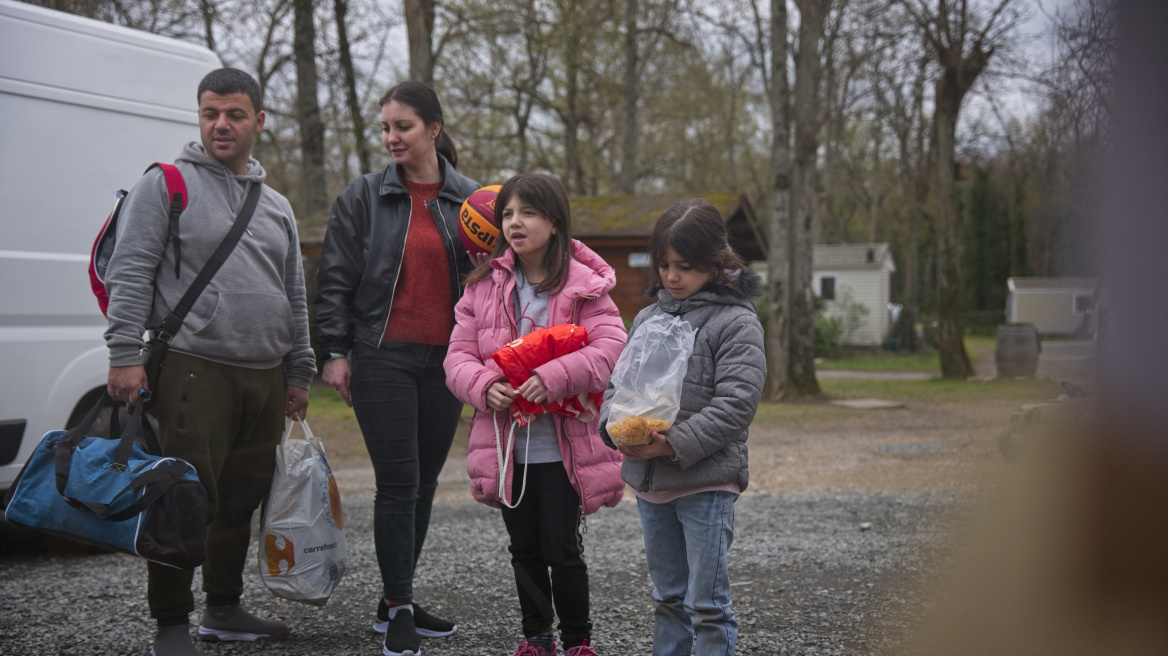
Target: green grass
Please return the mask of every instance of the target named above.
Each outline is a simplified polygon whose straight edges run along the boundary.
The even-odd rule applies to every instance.
[[[837,358],[824,359],[816,364],[817,369],[830,370],[878,371],[913,372],[940,372],[939,357],[936,352],[911,353],[881,352],[856,355]]]
[[[354,417],[353,411],[344,401],[336,390],[324,384],[318,384],[311,387],[310,398],[309,417],[326,417],[330,419],[342,420]]]
[[[934,351],[919,353],[885,352],[868,353],[836,358],[824,359],[816,365],[818,369],[829,370],[912,372],[940,372],[939,355]],[[972,364],[978,363],[980,353],[987,349],[992,349],[996,341],[994,337],[974,336],[966,336],[964,343]]]
[[[938,377],[925,380],[887,380],[836,378],[824,378],[819,381],[823,392],[831,397],[852,398],[873,398],[902,401],[909,400],[973,403],[989,401],[1016,401],[1020,403],[1052,399],[1062,392],[1061,388],[1056,382],[1049,380],[1007,380],[995,379],[980,381],[945,380]]]

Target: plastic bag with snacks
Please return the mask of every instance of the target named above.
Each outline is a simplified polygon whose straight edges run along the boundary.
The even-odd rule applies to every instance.
[[[629,445],[648,444],[650,432],[666,432],[675,419],[680,407],[680,398],[689,358],[693,350],[695,331],[688,322],[678,316],[658,315],[643,322],[631,337],[614,368],[611,380],[614,390],[606,430],[614,442]]]

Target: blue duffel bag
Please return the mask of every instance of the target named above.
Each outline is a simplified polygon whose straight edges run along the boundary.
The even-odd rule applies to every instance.
[[[193,467],[183,459],[158,456],[157,442],[150,438],[152,455],[135,441],[143,423],[143,405],[150,394],[144,391],[130,411],[130,419],[119,439],[85,436],[102,408],[115,405],[105,394],[75,429],[50,431],[42,439],[9,490],[5,518],[13,523],[180,568],[193,569],[205,560],[206,492]]]

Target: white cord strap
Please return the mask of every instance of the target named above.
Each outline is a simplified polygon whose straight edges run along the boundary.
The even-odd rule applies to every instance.
[[[509,424],[509,433],[506,448],[503,448],[502,439],[497,423],[496,418],[499,413],[492,413],[492,424],[494,428],[496,443],[497,462],[499,467],[498,490],[498,496],[501,504],[508,508],[514,509],[519,505],[525,493],[527,476],[527,459],[530,447],[530,436],[531,424],[527,424],[527,442],[525,446],[525,458],[521,490],[518,498],[512,504],[508,502],[506,495],[506,469],[513,451],[515,432],[517,421],[513,419]]]

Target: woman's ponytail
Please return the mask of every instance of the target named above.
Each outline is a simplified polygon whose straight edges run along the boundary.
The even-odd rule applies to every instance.
[[[458,160],[457,149],[452,138],[447,134],[443,126],[435,140],[435,146],[436,152],[447,160],[453,168],[457,168]]]

